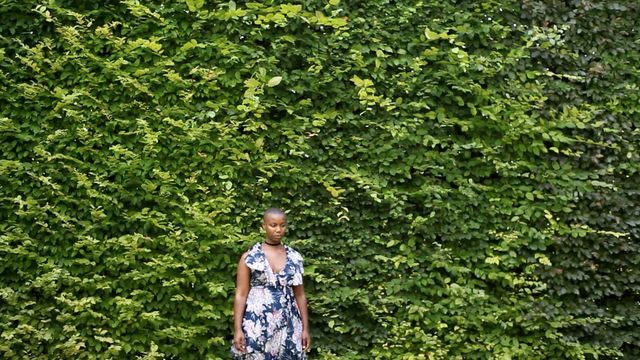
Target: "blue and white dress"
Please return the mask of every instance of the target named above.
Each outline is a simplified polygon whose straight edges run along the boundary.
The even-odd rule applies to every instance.
[[[246,353],[239,353],[233,345],[231,349],[234,359],[253,360],[303,360],[307,358],[302,348],[302,325],[301,316],[295,298],[292,287],[303,283],[303,259],[299,252],[285,245],[286,259],[285,265],[280,272],[274,273],[268,262],[261,243],[257,243],[248,251],[245,261],[251,272],[250,288],[247,299],[242,324],[247,349]]]

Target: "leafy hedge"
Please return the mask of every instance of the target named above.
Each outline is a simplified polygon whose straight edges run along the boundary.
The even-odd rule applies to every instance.
[[[639,233],[640,205],[640,177],[638,173],[638,151],[640,144],[638,115],[640,108],[640,98],[638,94],[640,54],[640,38],[637,33],[640,22],[637,16],[640,6],[636,1],[623,1],[592,3],[536,2],[528,2],[524,10],[525,17],[541,27],[562,29],[562,41],[546,47],[542,46],[531,54],[536,64],[570,76],[556,78],[547,84],[547,110],[568,105],[587,106],[592,108],[593,119],[605,125],[597,128],[574,129],[572,134],[582,140],[573,147],[581,154],[577,167],[586,174],[600,182],[592,190],[580,194],[576,210],[565,215],[564,221],[606,231],[597,233],[590,232],[584,236],[562,238],[554,245],[551,260],[554,265],[546,276],[553,294],[564,303],[564,309],[572,316],[597,318],[595,325],[574,327],[569,333],[572,337],[588,342],[621,349],[629,359],[640,358],[640,313],[639,309],[640,253]]]
[[[271,205],[290,210],[290,242],[304,254],[313,346],[313,359],[535,359],[634,358],[638,353],[638,127],[638,67],[636,3],[463,2],[323,1],[267,2],[143,1],[22,1],[0,0],[0,28],[0,295],[0,354],[6,358],[131,358],[226,359],[232,330],[231,311],[235,266],[242,251],[262,237],[257,230],[261,211]]]

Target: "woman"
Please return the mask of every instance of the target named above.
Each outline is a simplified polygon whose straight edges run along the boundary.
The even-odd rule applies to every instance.
[[[306,352],[310,347],[310,339],[308,329],[307,303],[303,285],[303,260],[301,255],[289,246],[283,245],[281,241],[286,232],[287,224],[286,215],[279,209],[271,208],[264,212],[262,226],[266,233],[265,242],[256,244],[241,256],[237,270],[237,280],[234,304],[234,339],[231,351],[235,359],[256,360],[306,359]]]

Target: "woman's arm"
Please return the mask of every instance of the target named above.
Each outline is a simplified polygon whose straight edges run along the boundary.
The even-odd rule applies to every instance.
[[[311,340],[309,335],[308,316],[307,301],[306,296],[304,291],[304,287],[302,284],[300,285],[293,286],[294,295],[300,312],[303,327],[302,334],[302,346],[304,351],[306,351],[310,348],[311,344]]]
[[[242,328],[242,322],[247,298],[250,286],[250,270],[244,261],[247,255],[245,252],[241,257],[237,267],[236,290],[234,301],[234,306],[233,310],[234,314],[234,345],[238,351],[242,352],[246,351],[246,345],[244,335]]]

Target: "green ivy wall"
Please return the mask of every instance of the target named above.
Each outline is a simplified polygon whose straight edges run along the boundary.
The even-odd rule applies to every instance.
[[[259,222],[263,209],[274,205],[288,210],[291,225],[287,241],[304,254],[314,359],[633,359],[640,355],[639,302],[640,221],[639,134],[640,37],[636,2],[536,1],[302,1],[284,2],[140,1],[0,0],[0,265],[0,357],[11,359],[220,359],[229,358],[235,268],[241,252],[260,239]]]

